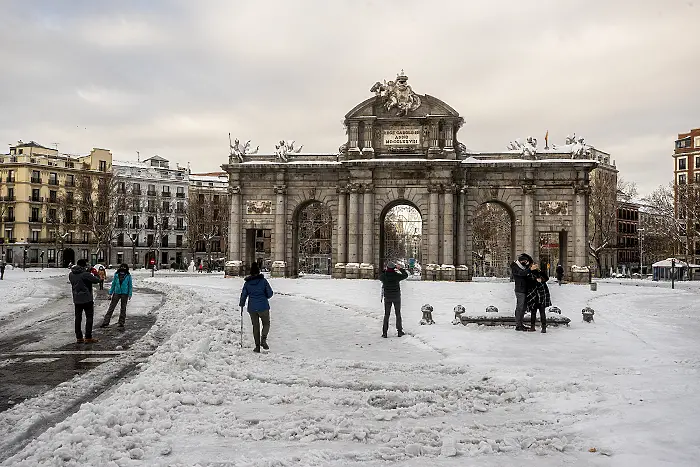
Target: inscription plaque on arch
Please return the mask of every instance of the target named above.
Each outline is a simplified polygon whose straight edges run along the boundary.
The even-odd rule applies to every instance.
[[[402,147],[417,146],[421,145],[421,139],[422,131],[420,127],[396,127],[392,128],[383,129],[382,133],[384,146],[393,147],[398,146]]]

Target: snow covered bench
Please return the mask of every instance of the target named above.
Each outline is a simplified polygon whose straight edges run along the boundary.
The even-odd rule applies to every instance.
[[[467,312],[461,315],[460,319],[463,325],[473,323],[492,326],[499,325],[515,326],[515,318],[513,310],[505,312],[501,311],[497,312]],[[562,314],[546,311],[547,325],[569,325],[571,320]],[[526,324],[530,322],[530,313],[526,313],[523,320]],[[539,321],[539,316],[538,314],[535,321]]]

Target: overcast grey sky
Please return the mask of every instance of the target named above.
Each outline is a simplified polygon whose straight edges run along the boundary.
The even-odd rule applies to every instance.
[[[625,180],[637,182],[641,195],[672,179],[672,147],[677,134],[700,126],[700,5],[694,0],[636,0],[274,1],[101,1],[4,1],[0,5],[0,144],[32,140],[68,153],[87,153],[93,146],[111,149],[116,159],[133,159],[158,154],[200,172],[217,170],[228,158],[228,133],[270,152],[279,139],[293,139],[310,152],[336,151],[346,138],[342,124],[344,114],[369,96],[373,82],[392,79],[404,68],[415,93],[435,95],[456,109],[466,119],[457,139],[476,151],[502,151],[510,140],[533,135],[541,141],[548,129],[551,142],[560,143],[573,131],[599,149],[610,152]]]

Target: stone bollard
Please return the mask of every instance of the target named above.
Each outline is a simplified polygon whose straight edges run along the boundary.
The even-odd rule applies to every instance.
[[[593,318],[595,312],[592,308],[588,307],[585,307],[582,311],[583,319],[584,321],[589,323],[594,321]]]
[[[338,279],[345,278],[345,269],[346,267],[344,263],[336,263],[333,268],[332,278]]]
[[[452,265],[442,265],[440,268],[439,272],[439,276],[440,276],[439,280],[446,281],[455,281],[455,267]]]
[[[492,305],[486,307],[486,312],[489,313],[496,313],[499,311],[498,308]]]
[[[461,318],[462,314],[464,314],[466,310],[465,309],[462,305],[458,305],[454,307],[455,318],[452,322],[453,326],[461,323]]]
[[[460,265],[455,268],[455,281],[459,282],[463,282],[470,281],[471,279],[469,272],[470,271],[468,267],[464,265]]]
[[[286,262],[282,261],[275,261],[272,263],[271,272],[271,277],[285,277],[286,275]]]
[[[557,306],[553,306],[548,309],[549,312],[559,314],[561,315],[561,311],[560,308],[556,307]]]
[[[347,263],[345,267],[345,277],[348,279],[358,279],[359,277],[359,264],[357,263]]]
[[[361,263],[359,269],[359,277],[362,279],[374,279],[374,266],[371,264],[365,263]]]
[[[420,319],[420,324],[423,325],[430,325],[434,324],[434,323],[432,316],[433,308],[430,304],[426,304],[421,307],[421,309],[423,316],[421,320]]]

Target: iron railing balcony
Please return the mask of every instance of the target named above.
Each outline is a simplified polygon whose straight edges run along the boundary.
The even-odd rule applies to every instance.
[[[3,199],[2,200],[7,202],[11,202],[15,201],[15,196],[5,196],[1,198]]]
[[[171,193],[169,192],[162,192],[162,197],[171,197]]]
[[[30,196],[28,199],[29,203],[30,202],[40,203],[44,201],[44,198],[39,196]]]
[[[13,216],[7,216],[3,218],[3,222],[6,223],[14,223],[15,221],[15,217]]]
[[[31,177],[30,182],[30,183],[35,184],[41,184],[42,182],[42,181],[41,177]]]
[[[182,226],[176,226],[174,229],[178,231],[182,231],[186,230],[186,227]]]
[[[7,176],[5,180],[7,184],[8,183],[14,183],[15,181],[15,177]]]
[[[40,217],[38,217],[30,216],[28,222],[33,223],[43,223],[43,219]]]
[[[156,191],[154,190],[148,190],[147,193],[148,196],[156,196]]]
[[[58,186],[59,184],[58,180],[55,180],[49,179],[48,183],[49,185]]]
[[[65,187],[75,187],[75,182],[66,181],[64,184]]]
[[[176,193],[176,197],[179,198],[185,198],[185,193]]]

